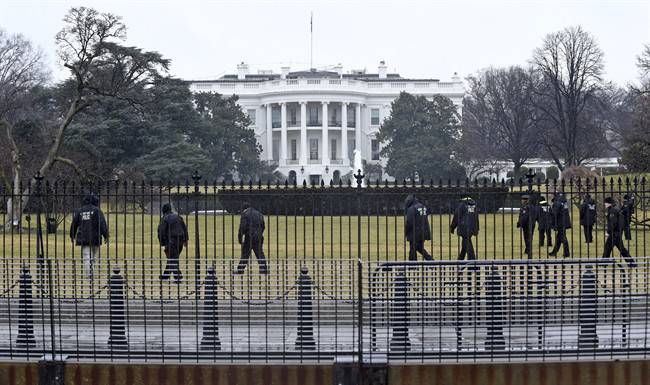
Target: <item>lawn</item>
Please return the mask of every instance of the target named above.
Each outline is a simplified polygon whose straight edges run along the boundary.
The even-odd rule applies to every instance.
[[[98,277],[91,285],[83,275],[80,249],[73,246],[66,233],[72,217],[66,216],[57,233],[44,236],[45,255],[54,263],[54,279],[63,289],[88,293],[99,290],[107,280],[109,266],[120,266],[126,274],[135,295],[146,293],[152,295],[161,291],[158,278],[165,264],[164,255],[155,235],[159,217],[145,214],[123,213],[107,213],[110,236],[109,244],[102,246]],[[267,216],[264,249],[271,267],[271,282],[279,292],[297,277],[300,266],[305,265],[330,286],[336,286],[335,281],[345,280],[347,285],[353,285],[353,263],[358,257],[357,218],[353,216],[321,217]],[[200,265],[204,276],[207,266],[217,265],[217,274],[223,284],[232,284],[231,272],[239,259],[240,247],[237,241],[238,215],[198,215]],[[363,216],[361,220],[361,257],[364,261],[403,260],[408,259],[408,246],[404,238],[404,218],[400,216]],[[481,214],[481,230],[474,242],[478,259],[521,259],[523,249],[521,233],[515,226],[517,213],[498,213],[494,214]],[[2,259],[0,265],[0,294],[12,285],[18,277],[20,264],[28,264],[36,276],[36,229],[33,216],[27,226],[20,234],[2,233],[0,237]],[[459,238],[449,232],[450,215],[429,215],[433,238],[425,246],[436,260],[456,260],[459,248]],[[594,258],[602,254],[605,230],[597,229],[594,244],[588,245],[583,242],[582,231],[578,224],[578,212],[574,209],[572,217],[574,225],[568,235],[573,258]],[[185,278],[183,284],[172,289],[165,283],[163,290],[180,290],[184,293],[191,293],[193,289],[196,250],[195,243],[195,217],[189,215],[186,219],[190,236],[189,246],[181,255],[181,268]],[[633,239],[628,246],[633,256],[646,256],[646,229],[633,229]],[[251,261],[250,275],[233,278],[249,280],[249,285],[269,279],[257,275],[257,261]],[[536,232],[534,258],[547,259],[550,249],[538,247]],[[636,214],[645,216],[645,211]]]

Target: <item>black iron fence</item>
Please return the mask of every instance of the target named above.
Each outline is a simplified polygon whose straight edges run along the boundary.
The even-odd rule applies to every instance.
[[[373,182],[319,186],[260,183],[207,183],[196,176],[182,184],[114,182],[96,183],[51,182],[41,179],[1,191],[3,231],[0,235],[0,358],[36,359],[45,354],[62,354],[81,360],[330,361],[343,355],[365,361],[400,360],[504,360],[647,355],[649,270],[646,246],[650,192],[644,178],[511,182],[479,181],[415,183]],[[107,224],[108,242],[94,248],[74,245],[69,234],[74,214],[89,195],[95,196]],[[165,275],[170,259],[157,235],[163,207],[168,202],[185,221],[189,237],[178,258],[178,274]],[[406,237],[405,198],[412,193],[422,202],[429,232],[422,246],[434,259],[425,262],[421,253],[416,253],[417,261],[409,261],[410,244]],[[238,238],[241,206],[245,200],[264,214],[264,237],[255,237],[251,248],[264,253],[264,264],[251,255],[247,265],[241,265],[242,246]],[[464,241],[449,229],[462,197],[475,200],[479,233],[471,237],[476,261],[458,260]],[[620,242],[632,256],[622,255],[619,247],[604,260],[608,228],[604,204],[607,197],[620,209]],[[543,202],[555,198],[570,219],[559,227],[554,219],[541,231]],[[596,210],[593,226],[582,226],[580,211],[588,193]]]

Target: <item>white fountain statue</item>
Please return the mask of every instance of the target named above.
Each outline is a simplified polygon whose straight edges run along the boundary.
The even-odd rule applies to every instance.
[[[361,174],[364,175],[363,165],[361,157],[361,153],[359,149],[356,149],[352,152],[354,153],[353,166],[353,174],[356,175],[359,171],[360,169]],[[365,184],[365,178],[362,182],[362,187],[366,187]],[[355,179],[353,179],[353,185],[355,185]]]

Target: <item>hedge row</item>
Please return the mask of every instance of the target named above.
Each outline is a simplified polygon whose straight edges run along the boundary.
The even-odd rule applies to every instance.
[[[366,188],[359,194],[355,188],[349,187],[325,188],[274,188],[221,190],[216,195],[198,196],[191,194],[173,194],[172,199],[176,210],[182,213],[192,212],[196,206],[200,210],[225,210],[229,213],[238,213],[243,202],[248,202],[263,213],[269,215],[356,215],[359,206],[363,215],[403,215],[405,198],[410,194],[414,194],[428,207],[430,212],[436,214],[452,213],[456,207],[460,198],[470,196],[475,200],[481,212],[492,213],[505,206],[509,207],[518,202],[519,198],[509,193],[507,187],[463,187],[378,187]]]

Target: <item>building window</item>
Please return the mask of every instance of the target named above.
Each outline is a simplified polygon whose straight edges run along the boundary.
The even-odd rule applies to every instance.
[[[298,126],[298,122],[299,124],[297,117],[298,116],[297,109],[296,107],[291,107],[290,109],[289,107],[288,120],[289,120],[288,124],[293,127]]]
[[[336,139],[331,139],[331,158],[332,160],[336,160],[337,158],[337,143]]]
[[[320,111],[321,109],[317,106],[313,106],[313,105],[308,107],[308,126],[319,126],[321,125],[320,118]]]
[[[272,158],[274,161],[278,161],[279,159],[279,140],[275,139],[273,139],[272,142]]]
[[[329,120],[328,125],[330,126],[334,126],[336,127],[341,126],[341,118],[340,113],[341,115],[341,110],[337,107],[336,106],[332,106],[332,107],[329,111]]]
[[[281,109],[279,108],[272,108],[272,128],[280,128],[281,126]]]
[[[371,109],[371,125],[379,125],[380,120],[379,119],[379,110],[378,108],[375,108]]]
[[[319,153],[318,155],[319,148],[318,143],[318,139],[314,138],[315,139],[310,139],[310,160],[318,160],[319,158]]]
[[[291,142],[291,160],[297,160],[297,141],[296,139],[292,139]]]
[[[379,141],[376,139],[372,139],[371,142],[371,159],[374,160],[379,160],[380,158],[380,150]]]
[[[348,154],[348,159],[353,160],[354,158],[354,151],[356,148],[356,146],[355,139],[351,139],[350,141],[349,139]]]
[[[355,127],[356,125],[355,120],[356,122],[356,109],[354,106],[348,105],[347,108],[347,127]]]
[[[256,109],[248,109],[247,112],[247,114],[250,120],[251,124],[251,125],[255,126],[256,124]]]

